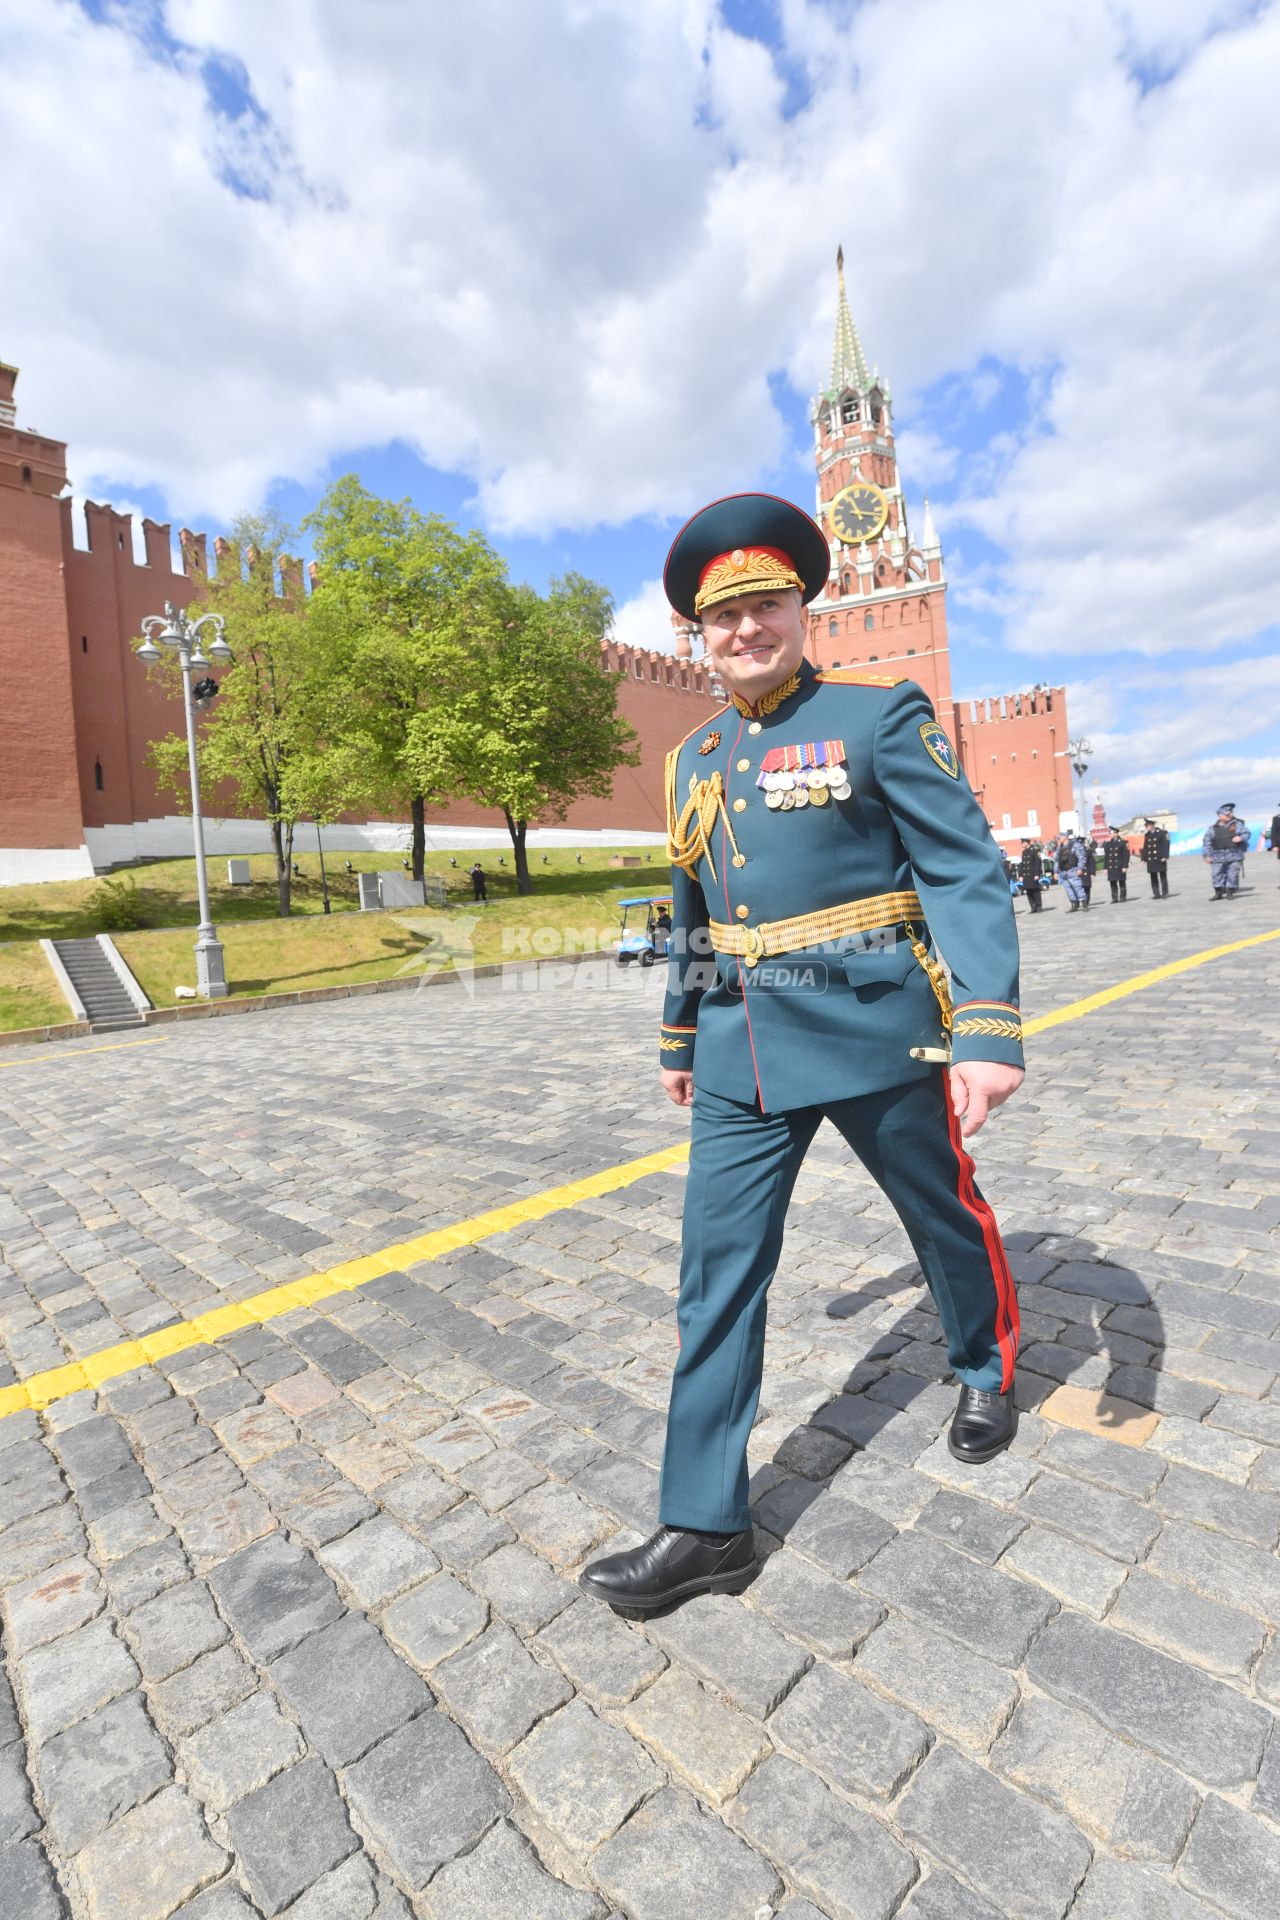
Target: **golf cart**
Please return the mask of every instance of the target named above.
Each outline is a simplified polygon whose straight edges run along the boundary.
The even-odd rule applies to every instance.
[[[617,963],[624,967],[634,960],[642,967],[651,967],[657,958],[665,958],[669,945],[672,896],[669,892],[663,895],[630,897],[619,902],[622,916],[620,934],[617,945]],[[660,914],[669,924],[664,928],[659,926]],[[628,915],[633,915],[633,927],[628,931]]]

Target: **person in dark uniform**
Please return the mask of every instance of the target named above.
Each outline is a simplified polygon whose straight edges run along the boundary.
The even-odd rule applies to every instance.
[[[480,861],[478,859],[469,870],[470,877],[473,885],[473,902],[487,902],[487,877]]]
[[[1166,829],[1158,827],[1153,819],[1144,816],[1144,836],[1140,858],[1147,869],[1153,898],[1167,897],[1169,892],[1168,875],[1168,863],[1170,847],[1169,835]]]
[[[1084,844],[1075,836],[1066,834],[1059,840],[1055,856],[1055,867],[1059,881],[1069,902],[1068,911],[1073,913],[1083,908],[1088,911],[1088,895],[1084,870]]]
[[[1127,900],[1127,872],[1131,857],[1130,849],[1119,828],[1114,825],[1110,830],[1110,836],[1102,848],[1103,861],[1110,887],[1112,904]]]
[[[1270,849],[1280,857],[1280,810],[1272,818],[1267,836]]]
[[[818,671],[805,659],[806,605],[825,586],[832,562],[825,532],[797,507],[766,494],[741,494],[711,504],[681,530],[667,560],[664,585],[674,608],[702,625],[708,659],[730,696],[711,731],[703,721],[667,758],[666,778],[675,926],[659,1054],[666,1095],[693,1112],[678,1313],[680,1348],[672,1386],[656,1533],[642,1547],[594,1561],[580,1577],[583,1590],[630,1614],[647,1613],[699,1592],[739,1592],[756,1571],[745,1454],[761,1386],[767,1297],[794,1182],[821,1122],[830,1119],[895,1206],[937,1305],[960,1394],[947,1439],[961,1461],[989,1461],[1013,1438],[1018,1307],[998,1229],[963,1143],[1023,1080],[1016,927],[998,850],[928,696],[911,680],[850,669]]]
[[[1018,870],[1032,913],[1039,913],[1042,909],[1042,885],[1044,868],[1041,854],[1036,844],[1024,839]]]
[[[1222,803],[1218,808],[1216,821],[1204,833],[1202,845],[1203,858],[1210,864],[1214,899],[1237,898],[1244,858],[1249,845],[1249,830],[1244,820],[1235,813],[1234,803]]]

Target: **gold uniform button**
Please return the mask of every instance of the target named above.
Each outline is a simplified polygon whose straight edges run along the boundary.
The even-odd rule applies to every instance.
[[[747,803],[746,798],[740,797],[733,801],[733,811],[740,813],[746,809]]]
[[[744,920],[749,917],[750,911],[749,907],[745,905],[739,905],[736,909],[737,919]]]
[[[762,725],[759,721],[754,721],[749,724],[748,731],[750,735],[758,735],[762,730]]]
[[[742,772],[749,771],[750,763],[749,759],[744,757],[739,759],[737,763],[737,771]]]

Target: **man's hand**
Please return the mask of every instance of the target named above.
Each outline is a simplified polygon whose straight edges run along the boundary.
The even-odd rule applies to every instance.
[[[691,1071],[683,1070],[661,1069],[661,1080],[664,1091],[669,1099],[679,1107],[691,1106],[693,1098],[693,1076]]]
[[[953,1107],[962,1124],[962,1136],[967,1139],[979,1131],[991,1110],[1001,1105],[1016,1092],[1025,1077],[1023,1068],[993,1062],[969,1061],[950,1067],[950,1088]]]

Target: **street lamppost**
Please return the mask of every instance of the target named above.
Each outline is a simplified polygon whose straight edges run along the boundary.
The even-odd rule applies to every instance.
[[[1093,751],[1091,743],[1081,737],[1068,743],[1068,751],[1071,756],[1073,768],[1079,784],[1078,832],[1081,837],[1085,832],[1085,812],[1086,802],[1084,780],[1089,764],[1089,757]]]
[[[232,658],[232,651],[224,637],[223,617],[210,612],[192,623],[182,611],[166,601],[164,616],[146,616],[141,623],[145,638],[136,656],[149,664],[162,658],[161,647],[177,652],[181,667],[192,804],[192,812],[200,919],[195,946],[198,993],[205,998],[227,996],[223,948],[211,919],[205,857],[191,677],[193,671],[207,671],[212,659],[222,663]],[[206,656],[201,633],[208,627],[214,634]]]

